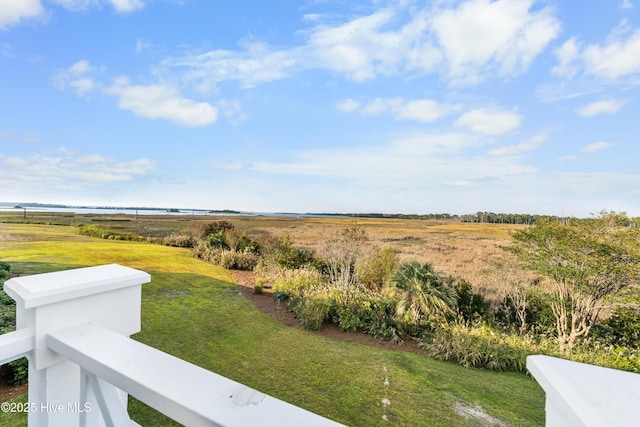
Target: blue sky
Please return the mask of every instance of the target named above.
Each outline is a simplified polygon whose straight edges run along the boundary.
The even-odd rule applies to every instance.
[[[640,109],[640,3],[635,0],[562,0],[370,1],[316,0],[278,2],[187,0],[0,0],[0,201],[304,212],[467,213],[486,211],[587,216],[605,209],[640,215]]]

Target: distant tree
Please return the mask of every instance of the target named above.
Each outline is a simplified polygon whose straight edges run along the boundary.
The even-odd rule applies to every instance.
[[[206,243],[209,248],[226,250],[230,249],[230,245],[228,244],[226,236],[224,230],[218,230],[207,235]]]
[[[203,224],[201,227],[200,237],[203,239],[207,239],[209,235],[222,231],[223,233],[234,229],[234,225],[230,222],[225,220],[217,220],[219,221],[214,221]]]
[[[524,265],[547,278],[550,286],[550,303],[555,320],[558,343],[561,350],[568,353],[578,343],[588,336],[607,300],[637,280],[639,275],[640,255],[638,244],[639,233],[637,228],[629,227],[629,221],[624,213],[602,212],[597,218],[583,219],[568,219],[562,222],[553,219],[539,220],[534,226],[513,233],[514,245],[508,249],[517,255]]]
[[[437,273],[429,263],[422,264],[416,261],[401,264],[391,281],[400,293],[400,299],[397,305],[396,313],[399,318],[418,327],[425,317],[440,317],[455,313],[457,296],[455,290],[441,274]]]

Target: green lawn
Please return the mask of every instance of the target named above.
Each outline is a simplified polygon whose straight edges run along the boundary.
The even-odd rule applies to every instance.
[[[189,250],[141,243],[101,240],[77,235],[76,227],[11,224],[0,224],[0,260],[11,262],[12,271],[28,274],[109,263],[117,263],[149,272],[153,282],[143,286],[142,331],[133,338],[271,395],[345,424],[354,426],[389,425],[458,426],[482,425],[457,414],[453,408],[456,403],[482,407],[486,412],[512,426],[544,425],[544,393],[534,380],[524,375],[467,369],[411,353],[379,349],[331,339],[285,326],[258,311],[237,292],[231,276],[223,269],[194,259]],[[131,400],[130,411],[132,418],[143,425],[170,425],[166,419],[138,402]],[[0,425],[25,425],[25,419],[0,414]],[[389,399],[390,405],[384,409],[383,399]],[[381,419],[385,413],[390,422]]]

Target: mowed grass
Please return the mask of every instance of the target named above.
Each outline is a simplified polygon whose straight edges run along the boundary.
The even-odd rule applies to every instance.
[[[117,263],[149,272],[153,282],[143,286],[142,331],[133,338],[266,393],[345,424],[356,426],[387,425],[448,426],[482,425],[479,421],[466,419],[453,410],[456,403],[477,406],[511,426],[544,425],[544,394],[534,380],[525,375],[466,369],[416,354],[375,348],[337,340],[287,327],[258,311],[237,292],[231,276],[223,269],[194,259],[189,250],[139,243],[101,240],[77,235],[76,227],[17,225],[1,224],[0,237],[0,260],[10,262],[14,271],[26,274],[110,263]],[[172,425],[170,421],[133,399],[130,405],[131,417],[142,425]],[[26,425],[26,417],[14,414],[0,414],[0,425]],[[389,399],[390,405],[385,408],[382,399]]]

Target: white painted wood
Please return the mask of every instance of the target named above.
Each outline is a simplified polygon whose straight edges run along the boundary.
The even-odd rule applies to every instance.
[[[46,341],[48,346],[65,357],[166,415],[187,426],[336,426],[340,424],[264,394],[236,382],[113,332],[93,323],[85,323],[49,333]]]
[[[51,352],[44,343],[44,337],[48,331],[88,321],[93,321],[119,333],[127,336],[140,331],[141,285],[150,281],[149,273],[113,264],[14,278],[4,283],[4,290],[16,300],[16,319],[17,329],[26,328],[34,332],[34,353],[32,359],[36,369],[43,369],[58,363],[63,363],[63,359]]]
[[[149,282],[150,278],[149,273],[114,264],[100,266],[75,269],[58,272],[49,273],[13,278],[5,282],[4,289],[15,301],[20,300],[24,302],[24,308],[28,309],[62,301],[66,301],[86,296],[93,295],[131,286]]]
[[[546,356],[537,355],[527,357],[527,367],[546,393],[546,427],[578,426],[593,427],[607,426],[612,427],[640,426],[640,375],[633,373],[589,365]]]
[[[90,373],[87,378],[88,384],[93,390],[95,394],[102,413],[104,417],[104,421],[107,427],[113,427],[136,426],[141,427],[131,420],[128,414],[125,402],[123,402],[118,389],[112,385]]]
[[[28,329],[23,329],[1,335],[0,336],[0,366],[25,356],[33,350],[34,333]]]
[[[4,290],[16,300],[16,322],[18,330],[27,330],[33,332],[32,350],[26,353],[29,363],[29,402],[36,410],[29,411],[29,424],[33,426],[58,426],[71,427],[79,425],[81,416],[67,405],[80,405],[81,377],[79,367],[49,349],[45,342],[46,335],[50,331],[89,321],[95,322],[126,337],[140,330],[141,285],[151,280],[149,274],[130,268],[112,264],[23,277],[13,278],[4,283]],[[95,411],[83,417],[88,425],[97,426],[105,425],[94,394],[90,392],[88,402]]]

